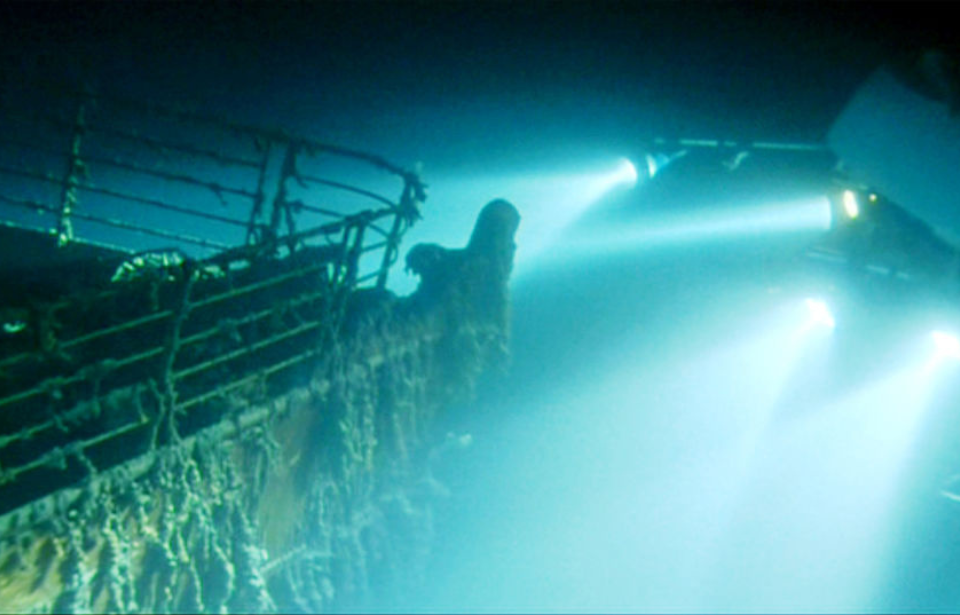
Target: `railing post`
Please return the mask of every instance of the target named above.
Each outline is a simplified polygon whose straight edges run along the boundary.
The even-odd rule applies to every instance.
[[[358,277],[360,256],[362,255],[364,238],[366,229],[367,220],[362,218],[356,220],[346,231],[348,248],[344,287],[349,290],[353,289],[356,283]],[[351,244],[349,237],[351,227],[353,231],[353,239]]]
[[[56,232],[57,238],[57,246],[62,247],[68,244],[74,237],[71,215],[74,208],[78,203],[78,188],[82,177],[87,170],[81,158],[81,143],[86,131],[84,92],[78,96],[77,112],[74,121],[66,171],[62,183]]]
[[[262,141],[257,140],[257,145],[262,146],[262,157],[259,165],[256,194],[251,209],[247,228],[246,245],[252,245],[264,239],[259,233],[264,204],[266,201],[266,184],[269,164],[271,157],[273,142],[269,140],[265,139]]]
[[[418,178],[411,173],[404,177],[405,183],[399,206],[394,216],[393,224],[387,239],[384,255],[377,279],[377,288],[383,290],[386,286],[389,270],[396,258],[400,242],[408,226],[420,217],[419,205],[425,196],[424,189]]]
[[[270,222],[270,231],[274,239],[280,236],[280,225],[282,221],[286,221],[288,235],[293,236],[297,230],[288,198],[287,181],[298,177],[297,166],[297,157],[301,148],[300,144],[295,142],[289,142],[285,151],[276,191],[273,201]],[[291,252],[294,246],[290,246]]]
[[[191,311],[191,295],[194,283],[198,278],[195,266],[187,260],[180,269],[179,292],[164,344],[164,350],[158,374],[157,388],[159,395],[160,411],[154,426],[151,446],[154,450],[160,444],[167,444],[181,440],[177,424],[178,404],[177,384],[174,374],[174,367],[179,353],[183,326]]]

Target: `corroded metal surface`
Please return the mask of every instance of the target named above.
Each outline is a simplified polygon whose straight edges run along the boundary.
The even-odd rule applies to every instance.
[[[481,371],[504,355],[506,344],[507,285],[517,218],[514,208],[500,200],[485,208],[469,248],[438,255],[418,292],[404,299],[372,288],[349,293],[339,329],[304,345],[316,351],[298,364],[296,377],[278,379],[261,374],[238,387],[215,387],[206,403],[216,408],[216,418],[185,434],[176,428],[182,411],[176,401],[165,416],[161,386],[137,381],[97,399],[100,417],[128,416],[142,430],[140,447],[125,444],[115,455],[133,455],[105,470],[89,466],[76,482],[24,504],[0,517],[3,556],[0,562],[0,604],[10,611],[125,611],[156,612],[287,611],[310,612],[359,608],[373,591],[402,593],[419,584],[430,548],[432,503],[445,490],[432,478],[431,463],[458,438],[438,431],[436,419],[452,402],[467,397]],[[71,448],[63,453],[67,466],[92,460]],[[442,283],[426,283],[440,268],[453,269]],[[138,397],[157,398],[148,409]]]
[[[506,355],[508,287],[518,215],[511,205],[499,200],[484,208],[469,246],[462,250],[415,246],[407,263],[423,280],[412,296],[400,299],[385,289],[387,272],[425,194],[418,178],[372,156],[275,133],[256,133],[264,158],[247,160],[234,150],[177,141],[173,143],[120,126],[120,137],[167,156],[173,151],[262,170],[249,195],[248,216],[233,247],[198,245],[134,253],[84,237],[81,213],[127,231],[89,199],[109,188],[90,182],[88,167],[105,154],[91,154],[94,113],[88,109],[57,125],[57,116],[34,118],[65,130],[69,147],[66,176],[6,166],[0,195],[54,225],[41,229],[22,216],[7,218],[6,232],[22,245],[58,252],[45,276],[5,275],[0,344],[0,610],[14,612],[309,612],[352,610],[411,590],[420,582],[430,547],[433,502],[445,492],[430,470],[440,456],[467,441],[440,428],[438,419],[452,403],[469,397],[480,372]],[[400,199],[393,201],[347,183],[308,174],[301,161],[320,153],[357,159],[401,178]],[[330,208],[294,196],[294,188],[313,182],[379,203],[360,211]],[[127,171],[184,183],[222,198],[227,186],[129,158],[108,160]],[[195,202],[142,195],[127,202],[169,212],[168,204],[197,213],[208,211]],[[50,183],[54,201],[13,194]],[[65,281],[74,254],[88,254],[80,276]],[[304,224],[303,211],[330,216],[328,222]],[[245,128],[220,124],[240,139],[252,136]],[[97,110],[122,103],[98,99]],[[95,97],[81,92],[81,108]]]

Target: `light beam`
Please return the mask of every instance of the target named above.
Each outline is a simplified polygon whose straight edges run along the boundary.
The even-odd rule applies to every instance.
[[[614,185],[622,185],[626,187],[631,188],[636,185],[639,177],[636,167],[629,159],[623,158],[617,171],[612,179]]]
[[[813,233],[828,231],[831,226],[830,201],[825,195],[799,200],[751,206],[725,207],[704,211],[682,212],[656,216],[650,215],[627,223],[575,238],[565,246],[566,254],[581,256],[585,253],[600,255],[687,244],[723,241],[780,234]]]
[[[940,330],[931,332],[931,337],[934,343],[936,350],[936,357],[939,359],[960,359],[960,338],[952,334]]]
[[[817,299],[809,298],[805,301],[812,323],[824,326],[830,329],[834,328],[836,324],[834,318],[825,302]]]

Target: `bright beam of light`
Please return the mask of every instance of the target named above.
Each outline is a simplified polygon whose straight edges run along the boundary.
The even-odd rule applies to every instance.
[[[737,507],[753,467],[757,450],[767,433],[778,401],[798,366],[817,359],[830,339],[824,326],[811,327],[808,309],[799,299],[783,305],[758,319],[749,318],[743,331],[731,336],[714,352],[671,363],[646,376],[647,382],[638,380],[638,366],[629,364],[622,373],[603,383],[585,407],[602,408],[616,416],[604,418],[607,423],[616,425],[621,435],[606,436],[611,449],[598,455],[606,468],[620,468],[619,473],[607,471],[613,501],[599,506],[603,511],[626,507],[636,515],[612,536],[603,539],[610,544],[627,542],[630,549],[645,553],[660,562],[668,562],[672,577],[665,583],[676,584],[678,578],[689,584],[684,602],[675,596],[662,604],[644,605],[644,609],[713,610],[713,606],[688,588],[701,588],[700,580],[712,578],[712,567],[728,557],[721,549],[724,533],[738,513]],[[654,463],[658,480],[632,494],[618,486],[629,482],[623,476]],[[644,433],[657,434],[638,451],[636,446],[615,446],[616,439],[640,439]],[[598,548],[597,561],[608,562],[615,556]],[[661,426],[648,414],[651,407],[663,418]],[[647,518],[640,512],[649,509],[651,501],[657,505]],[[663,510],[669,510],[670,521],[663,520]],[[650,575],[658,573],[657,566],[651,566]],[[621,457],[613,455],[613,450],[622,450]],[[649,527],[662,529],[652,533]]]
[[[723,499],[717,501],[713,514],[721,527],[731,524],[734,509],[746,487],[759,450],[773,423],[779,405],[789,383],[801,372],[801,366],[819,363],[828,349],[832,327],[810,315],[810,305],[808,301],[784,304],[763,324],[755,329],[754,336],[747,342],[716,357],[712,371],[718,380],[705,390],[705,398],[694,404],[707,408],[723,417],[724,426],[715,426],[712,431],[729,434],[722,438],[723,445],[714,462],[723,473],[713,480],[723,487]],[[703,553],[704,566],[723,556],[718,550]],[[731,396],[727,402],[716,403],[725,395]],[[818,306],[817,311],[822,319],[825,312]],[[738,366],[732,374],[729,366]]]
[[[603,254],[641,250],[646,247],[658,247],[710,241],[718,241],[785,233],[820,232],[829,230],[831,223],[830,201],[824,196],[809,199],[748,207],[725,208],[656,217],[650,216],[615,229],[606,229],[601,233],[577,239],[564,249],[570,251]]]
[[[938,359],[960,359],[960,338],[952,334],[942,331],[935,331],[930,334],[936,349],[936,355]]]
[[[612,181],[614,186],[621,185],[630,188],[634,187],[637,183],[639,176],[635,165],[628,159],[625,158],[621,160],[620,165]]]
[[[511,610],[646,611],[716,612],[717,608],[701,591],[721,542],[747,478],[757,441],[767,434],[770,414],[798,363],[815,362],[822,342],[831,339],[824,327],[809,327],[809,314],[801,296],[782,304],[766,296],[754,301],[740,301],[726,310],[708,310],[686,320],[685,333],[651,346],[649,326],[625,327],[623,346],[609,344],[607,356],[542,391],[530,391],[514,425],[515,443],[490,458],[500,465],[491,471],[513,486],[497,504],[498,511],[482,563],[470,565],[482,575],[468,584],[478,592],[466,599],[471,611]]]
[[[836,326],[835,320],[828,307],[824,301],[816,299],[809,298],[804,301],[810,314],[810,318],[813,324],[820,325],[832,329]]]
[[[636,168],[629,159],[621,158],[612,169],[605,169],[598,172],[581,176],[579,180],[581,185],[577,187],[578,198],[589,205],[598,200],[612,190],[621,187],[631,188],[637,183],[639,176]]]
[[[525,430],[549,441],[549,450],[567,451],[562,461],[537,470],[552,478],[559,496],[538,488],[536,515],[529,520],[531,528],[511,528],[524,538],[520,551],[532,554],[517,574],[526,580],[510,590],[527,608],[614,611],[711,610],[696,593],[711,561],[709,551],[719,540],[743,486],[757,442],[767,430],[772,410],[794,368],[816,348],[823,327],[808,328],[808,315],[803,301],[798,299],[757,317],[748,310],[737,311],[732,332],[709,340],[718,347],[701,355],[695,352],[703,338],[690,348],[670,348],[669,354],[682,358],[664,360],[664,348],[653,361],[642,343],[628,346],[601,379],[570,387],[570,380],[536,399],[537,406],[549,408],[549,423]],[[588,443],[590,454],[573,454]],[[524,437],[525,446],[535,446],[530,436]],[[570,493],[590,494],[571,499]],[[531,464],[543,463],[534,455]]]
[[[506,198],[519,208],[522,220],[517,236],[516,273],[522,273],[529,262],[552,247],[566,228],[578,219],[593,205],[614,190],[631,188],[641,179],[633,162],[623,159],[580,165],[574,173],[555,169],[529,173],[445,178],[441,174],[432,178],[429,203],[436,203],[436,209],[430,212],[423,223],[414,227],[404,240],[409,245],[423,241],[432,241],[454,246],[467,240],[477,212],[483,204],[496,197]]]
[[[638,182],[638,174],[634,165],[627,159],[621,159],[613,168],[607,167],[594,172],[565,175],[532,176],[518,180],[500,192],[521,208],[524,221],[517,235],[517,267],[522,269],[525,263],[551,248],[566,228],[576,221],[593,205],[613,190],[632,188]]]
[[[884,567],[891,545],[885,539],[889,534],[897,486],[925,411],[929,406],[940,371],[928,352],[910,358],[911,364],[809,414],[784,425],[766,439],[762,454],[757,457],[751,490],[743,502],[751,511],[732,544],[737,551],[725,560],[738,562],[735,571],[718,571],[719,575],[751,579],[750,588],[731,589],[728,598],[739,610],[842,611],[865,611],[887,571]],[[770,570],[769,553],[783,553],[778,571]]]
[[[856,194],[850,190],[845,190],[843,193],[842,199],[845,212],[852,219],[859,217],[859,203]]]
[[[756,408],[740,424],[739,435],[728,440],[735,443],[733,452],[739,464],[738,480],[742,480],[753,459],[762,436],[770,425],[776,408],[791,378],[801,365],[819,362],[827,348],[833,326],[833,318],[823,301],[808,299],[801,303],[790,303],[782,306],[763,327],[758,328],[752,341],[738,351],[739,357],[729,357],[729,364],[739,366],[738,372],[753,382],[742,386],[732,386],[725,373],[723,383],[718,382],[716,389],[732,388],[739,397],[748,391],[747,398],[731,405],[735,407],[752,407]]]

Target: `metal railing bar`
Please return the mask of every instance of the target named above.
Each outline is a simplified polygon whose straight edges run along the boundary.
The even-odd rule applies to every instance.
[[[3,478],[8,481],[15,480],[21,474],[46,466],[51,466],[58,460],[71,456],[77,451],[81,452],[102,442],[121,436],[145,425],[146,421],[141,419],[111,431],[71,444],[68,451],[60,447],[55,447],[34,460],[23,465],[10,468],[4,471]]]
[[[74,212],[70,215],[76,219],[84,220],[130,231],[184,242],[215,250],[229,248],[230,246],[222,243],[153,228],[145,227],[136,224],[113,218],[102,217],[91,214],[80,212]]]
[[[231,122],[224,119],[193,112],[153,102],[146,102],[115,95],[108,95],[90,92],[81,92],[73,88],[66,88],[90,100],[101,101],[120,107],[124,107],[138,113],[169,117],[174,119],[191,123],[212,125],[225,131],[253,136],[265,136],[262,131],[254,127]]]
[[[251,198],[257,197],[255,193],[247,190],[227,186],[202,180],[186,175],[152,169],[135,163],[125,162],[118,159],[112,159],[86,155],[83,158],[84,162],[108,165],[117,168],[127,170],[162,179],[179,182],[206,188],[216,193],[226,193]]]
[[[28,179],[62,186],[63,182],[62,178],[58,178],[51,172],[45,172],[26,167],[18,169],[17,168],[0,165],[0,173],[17,177],[22,177]]]
[[[82,367],[78,372],[71,376],[65,377],[55,376],[47,378],[31,388],[0,399],[0,407],[19,402],[51,389],[55,382],[61,386],[68,386],[89,378]],[[164,350],[163,345],[120,359],[110,360],[110,365],[112,369],[120,368],[161,354]]]
[[[96,240],[75,236],[71,239],[71,243],[87,245],[120,253],[117,255],[129,256],[136,253],[136,251],[130,248]],[[55,230],[51,230],[50,232],[55,235]]]
[[[403,178],[408,183],[420,183],[415,175],[391,163],[382,157],[362,151],[324,143],[310,139],[294,136],[280,129],[266,129],[173,108],[155,103],[143,102],[119,96],[94,93],[69,86],[57,87],[59,91],[88,100],[103,101],[144,113],[163,115],[190,122],[214,125],[229,132],[283,142],[298,143],[305,147],[310,154],[321,152],[362,160],[372,165]],[[71,127],[72,123],[68,121],[54,120],[61,125]]]
[[[357,223],[357,220],[364,219],[363,223],[368,227],[375,221],[392,215],[396,213],[393,209],[380,209],[378,210],[368,210],[361,213],[352,215],[336,214],[343,217],[340,220],[302,231],[273,240],[272,243],[284,243],[292,241],[297,242],[302,241],[320,235],[330,235],[342,231],[345,227]]]
[[[336,217],[340,218],[345,217],[345,213],[341,212],[323,208],[298,202],[297,205],[303,209],[303,210],[332,217]]]
[[[232,326],[243,326],[263,319],[270,316],[275,312],[275,308],[271,307],[248,315],[238,319],[225,319],[219,322],[215,325],[209,328],[189,336],[183,338],[178,342],[181,348],[214,336],[223,331],[224,321],[228,321]],[[302,295],[286,303],[292,307],[296,307],[330,295],[329,291],[321,291]]]
[[[322,143],[304,139],[293,139],[305,146],[310,154],[320,151],[341,156],[363,160],[373,165],[381,168],[408,181],[413,179],[412,175],[403,169],[392,164],[382,157],[357,150]]]
[[[361,254],[363,254],[381,249],[387,246],[389,243],[388,241],[384,240],[364,246],[360,251]]]
[[[152,176],[171,181],[178,181],[206,188],[216,193],[228,193],[250,198],[255,197],[254,193],[241,189],[226,187],[194,178],[149,169],[136,165],[126,163],[116,160],[111,160],[88,156],[83,156],[84,161],[111,165],[115,167],[139,172]],[[0,173],[58,185],[62,185],[62,179],[56,177],[51,173],[47,173],[29,168],[18,168],[0,165]],[[119,193],[111,195],[132,200],[139,200],[147,204],[155,205],[162,202]],[[75,184],[80,189],[99,191],[108,190],[89,184]],[[197,211],[187,210],[194,214],[201,215]],[[168,208],[174,206],[167,204],[162,204]],[[236,223],[232,219],[229,223]],[[245,227],[247,223],[242,223]]]
[[[175,212],[246,228],[248,223],[228,217],[174,205],[161,201],[121,192],[88,184],[80,184],[76,187],[82,191],[86,191],[146,205],[169,211]]]
[[[191,302],[190,306],[191,310],[206,307],[217,302],[273,286],[295,278],[301,277],[326,268],[330,263],[324,262],[314,264],[291,271],[281,275],[272,277],[262,281],[231,290],[227,292],[205,298],[197,301]]]
[[[282,130],[276,129],[266,129],[211,116],[187,111],[156,103],[138,101],[126,97],[83,91],[75,87],[65,86],[59,90],[87,100],[101,101],[138,112],[171,117],[184,121],[215,126],[227,131],[253,137],[259,137],[277,141],[302,144],[310,153],[323,152],[366,161],[371,164],[399,176],[407,178],[409,174],[403,169],[392,164],[382,157],[365,152],[323,143],[309,139],[293,136]]]
[[[335,222],[326,223],[326,224],[289,235],[282,238],[275,239],[270,243],[277,244],[287,242],[301,242],[319,235],[325,235],[329,241],[329,236],[342,232],[344,228],[348,225],[348,221],[344,218]]]
[[[213,125],[232,132],[254,137],[266,138],[275,141],[301,144],[312,154],[324,152],[365,161],[396,175],[409,179],[409,173],[379,156],[357,150],[332,145],[291,135],[285,131],[277,129],[265,129],[210,116],[171,108],[163,105],[138,102],[128,98],[92,93],[82,94],[92,100],[101,100],[143,112],[169,116],[180,120]]]
[[[256,373],[250,374],[239,379],[220,386],[212,390],[178,404],[178,408],[182,410],[204,402],[212,398],[222,395],[230,390],[285,369],[295,364],[300,363],[320,354],[321,349],[313,348],[266,367]]]
[[[48,213],[56,215],[58,212],[56,208],[30,199],[20,199],[2,194],[0,194],[0,201],[19,207],[24,208],[43,213]]]
[[[273,415],[273,410],[268,407],[255,407],[247,411],[240,413],[236,420],[229,418],[220,421],[184,438],[180,445],[189,447],[195,445],[202,436],[220,440],[225,440],[241,434],[246,429],[270,419]],[[323,348],[313,348],[285,360],[271,365],[256,373],[248,375],[178,404],[176,408],[183,410],[229,392],[246,384],[271,375],[298,363],[301,363],[321,353]],[[80,482],[81,485],[91,481],[110,480],[116,476],[134,477],[141,476],[151,468],[156,458],[154,451],[148,451],[102,471],[99,476]],[[50,495],[43,496],[35,501],[52,502],[55,496],[63,502],[72,503],[81,495],[82,489],[75,486],[66,485],[57,489]],[[0,515],[0,523],[4,527],[10,527],[11,521],[24,508],[21,506]],[[122,435],[121,430],[135,430],[146,423],[142,420],[120,428],[101,441]],[[55,459],[68,455],[68,451],[50,451],[44,461],[48,464]],[[329,390],[329,381],[323,380],[316,385],[322,390]],[[426,342],[434,340],[435,336],[426,333],[419,341]],[[398,354],[392,351],[391,356]]]
[[[157,460],[156,450],[150,450],[139,454],[127,460],[105,469],[96,476],[92,476],[71,485],[65,485],[55,489],[49,494],[40,497],[31,502],[19,506],[0,515],[0,530],[5,532],[18,531],[23,527],[36,528],[36,521],[21,525],[22,514],[26,506],[42,504],[44,510],[56,510],[58,506],[74,504],[93,485],[103,484],[122,476],[125,481],[141,477],[153,467]],[[269,420],[273,415],[271,408],[255,408],[240,413],[237,418],[224,419],[184,438],[178,445],[189,451],[202,438],[208,438],[215,441],[222,441],[236,437],[246,429]],[[42,514],[39,519],[47,519]]]
[[[195,302],[191,303],[191,309],[202,308],[222,300],[263,289],[325,268],[330,263],[322,263],[301,268],[283,275],[217,295]],[[66,349],[92,340],[168,317],[173,313],[170,309],[159,312],[103,329],[98,330],[63,342],[61,346]],[[35,353],[31,352],[23,352],[0,360],[0,366],[8,365],[24,359]],[[119,293],[119,289],[110,289],[95,297],[96,300],[104,300]],[[65,301],[53,305],[53,309],[59,309],[70,304]],[[202,264],[212,262],[208,259],[198,262]]]
[[[114,326],[101,329],[68,340],[61,343],[60,348],[67,349],[103,337],[141,326],[156,321],[162,320],[169,317],[173,314],[173,310],[164,310],[152,314],[118,324]]]
[[[49,235],[53,237],[56,235],[55,230],[32,225],[29,224],[16,222],[8,220],[0,219],[0,226],[33,232],[43,235]]]
[[[8,532],[25,530],[30,532],[36,525],[36,519],[28,524],[22,524],[21,516],[26,506],[41,504],[43,510],[55,510],[57,506],[71,505],[93,485],[102,484],[122,476],[126,480],[141,477],[153,467],[157,460],[156,450],[150,450],[102,470],[99,474],[73,484],[59,487],[27,504],[21,505],[0,515],[0,531]],[[189,451],[203,438],[209,441],[225,441],[246,432],[245,430],[270,419],[274,414],[272,407],[254,407],[241,412],[235,417],[227,418],[199,430],[183,439],[178,445]],[[277,364],[277,368],[269,368],[263,371],[270,375],[286,365]],[[254,374],[232,388],[261,376],[261,374]],[[321,381],[320,389],[329,389],[329,382]],[[178,404],[178,408],[185,408],[187,404]],[[318,353],[316,349],[308,353]],[[189,404],[199,403],[190,400]],[[41,521],[47,518],[40,516]],[[291,363],[290,359],[284,363]]]
[[[368,229],[372,230],[385,238],[390,238],[390,233],[376,224],[373,223],[368,224]]]
[[[72,212],[72,217],[101,223],[128,230],[134,230],[156,236],[183,241],[208,248],[223,249],[232,247],[226,244],[152,228],[143,227],[132,223],[81,212]],[[171,205],[166,203],[93,186],[79,184],[76,188],[117,198],[124,199],[178,212],[237,226],[246,227],[246,223],[230,218]],[[16,206],[46,213],[57,214],[58,210],[53,207],[31,199],[19,199],[0,194],[0,200]],[[0,173],[8,173],[46,182],[58,186],[62,181],[34,171],[21,171],[0,166]]]
[[[133,321],[128,321],[117,326],[99,330],[73,339],[64,341],[61,346],[67,348],[83,343],[90,340],[144,324],[149,320],[168,317],[171,313],[168,309]],[[15,363],[35,354],[35,351],[28,351],[0,359],[0,367]],[[121,292],[115,288],[102,292],[92,299],[98,301],[105,300]],[[70,305],[70,301],[61,301],[50,306],[54,311]]]
[[[308,322],[278,334],[257,341],[243,348],[223,354],[202,363],[171,373],[170,378],[177,381],[207,370],[221,364],[256,352],[266,347],[284,340],[307,333],[322,326],[324,321],[318,320]]]
[[[376,278],[379,274],[379,270],[360,276],[358,276],[355,281],[355,284],[360,284],[369,280]]]
[[[88,125],[88,132],[110,136],[142,143],[155,150],[172,150],[210,158],[219,163],[230,164],[255,168],[259,167],[260,162],[228,155],[215,150],[209,150],[181,143],[168,142],[146,136],[100,126],[96,124]]]
[[[307,182],[328,186],[362,195],[382,203],[390,207],[396,208],[398,205],[389,199],[376,193],[344,183],[317,177],[309,175],[299,174],[297,178]]]
[[[64,341],[60,345],[64,350],[107,336],[167,318],[173,314],[173,310],[164,310],[98,330]],[[220,300],[258,290],[262,288],[307,274],[326,266],[326,262],[320,266],[315,265],[300,269],[289,274],[268,280],[263,283],[259,283],[236,289],[236,292],[224,293],[191,304],[192,309],[203,307]],[[328,291],[324,290],[299,297],[294,303],[298,305],[327,295]],[[26,358],[32,352],[24,352],[0,360],[0,366],[4,366]],[[193,342],[192,337],[181,340],[181,346]],[[111,290],[99,298],[103,299],[119,291]],[[216,331],[219,327],[213,327],[207,331]],[[267,314],[272,313],[271,309],[263,311]]]

